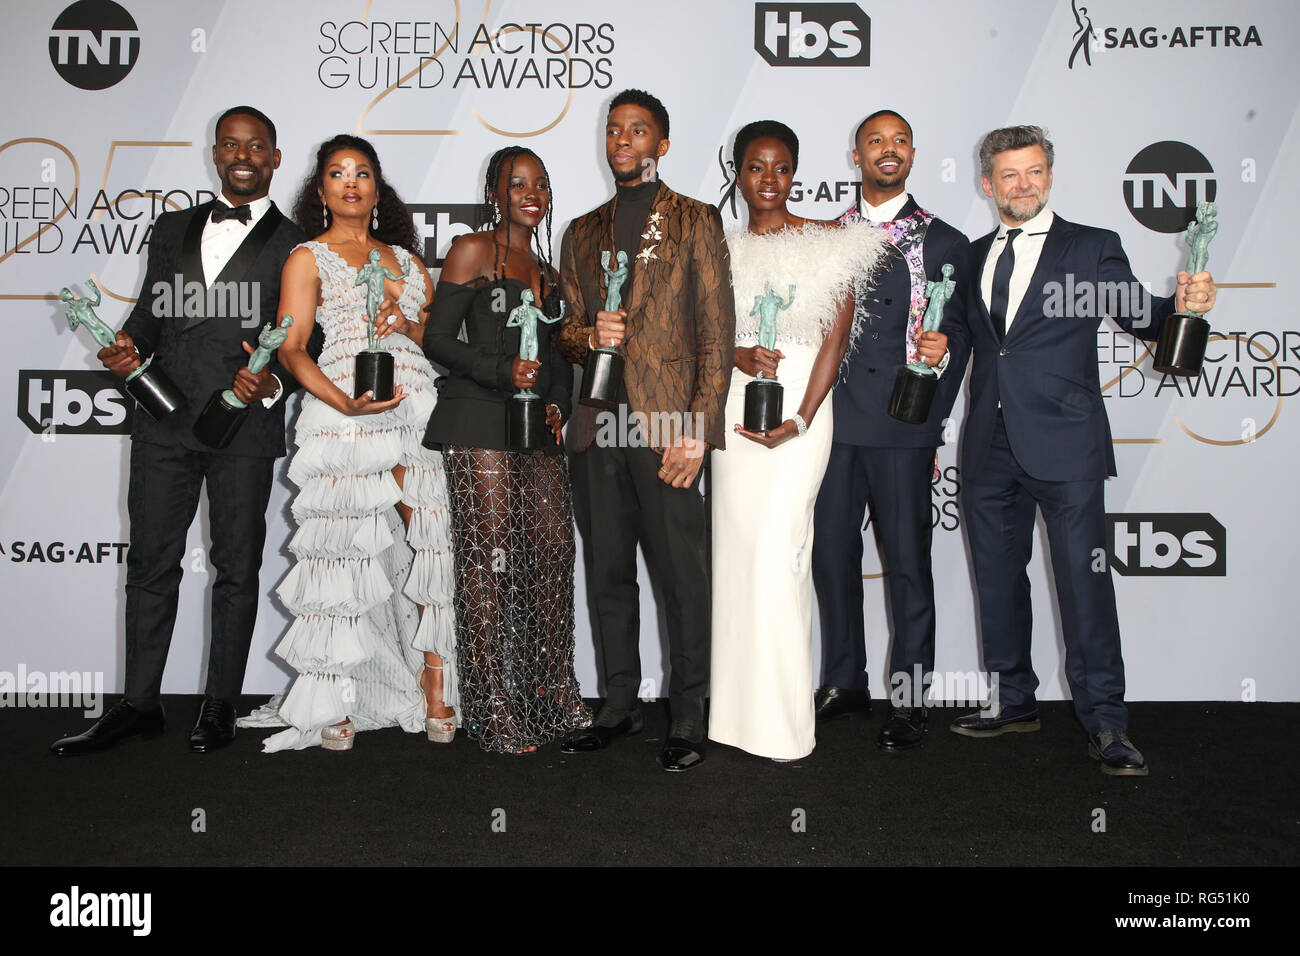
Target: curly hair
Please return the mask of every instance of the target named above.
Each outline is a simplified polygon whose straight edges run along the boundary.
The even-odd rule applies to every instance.
[[[632,88],[623,91],[614,96],[610,103],[608,112],[612,113],[617,108],[624,105],[631,105],[639,107],[650,113],[652,117],[660,128],[660,136],[664,139],[669,139],[669,116],[667,110],[659,99],[653,95],[643,90]]]
[[[517,145],[510,145],[499,150],[489,159],[483,187],[484,206],[480,215],[480,229],[484,231],[493,230],[502,219],[505,225],[505,249],[509,250],[509,238],[512,225],[508,213],[501,218],[495,201],[497,185],[504,170],[508,181],[513,175],[515,161],[521,156],[530,157],[538,163],[549,185],[551,179],[542,160],[533,150]],[[544,243],[539,230],[534,230],[533,243],[537,260],[545,266],[540,269],[543,302],[539,304],[550,317],[558,314],[558,289],[551,285],[551,277],[555,272],[552,262],[552,219],[554,204],[554,194],[551,190],[544,221],[546,234]],[[504,253],[498,258],[494,252],[493,278],[498,282],[504,279]]]
[[[993,130],[985,136],[978,150],[982,176],[991,179],[993,172],[993,159],[996,154],[1007,151],[1038,146],[1044,150],[1047,165],[1050,171],[1054,162],[1054,147],[1043,128],[1035,125],[1022,125]]]
[[[328,227],[324,216],[325,208],[319,193],[324,179],[325,169],[331,156],[342,150],[351,150],[363,154],[372,167],[378,198],[378,228],[371,228],[371,236],[391,246],[400,246],[416,256],[424,255],[410,212],[390,184],[384,179],[380,162],[372,144],[363,138],[347,134],[339,134],[323,143],[317,151],[315,167],[305,180],[294,203],[293,220],[310,237],[319,236]]]
[[[766,138],[775,138],[787,147],[791,155],[792,172],[797,171],[799,155],[799,142],[797,136],[790,127],[778,121],[770,120],[754,121],[742,128],[736,135],[733,148],[733,161],[739,174],[746,150],[756,140]]]

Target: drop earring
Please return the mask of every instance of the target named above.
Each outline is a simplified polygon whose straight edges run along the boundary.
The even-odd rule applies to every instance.
[[[379,215],[377,203],[372,209],[371,227],[373,232],[379,228]]]
[[[323,231],[329,229],[329,213],[328,208],[323,206],[322,209]]]

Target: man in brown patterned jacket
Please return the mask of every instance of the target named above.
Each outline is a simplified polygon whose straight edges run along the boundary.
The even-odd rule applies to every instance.
[[[583,537],[589,597],[595,613],[593,627],[602,662],[606,699],[592,727],[565,740],[565,753],[599,751],[621,735],[639,732],[640,632],[636,553],[639,541],[662,593],[669,640],[671,729],[659,760],[666,771],[686,771],[703,761],[704,699],[709,677],[711,604],[707,506],[698,485],[708,448],[724,448],[724,408],[732,370],[735,318],[728,257],[720,216],[713,207],[673,192],[657,178],[657,161],[668,151],[669,118],[659,99],[639,90],[626,90],[612,99],[606,123],[606,155],[616,183],[615,198],[571,223],[562,243],[561,280],[569,308],[558,342],[564,357],[582,365],[592,347],[619,346],[625,361],[618,411],[600,411],[578,404],[568,431],[576,519]],[[628,274],[622,286],[622,308],[605,312],[605,274],[600,265],[602,251],[627,253]]]

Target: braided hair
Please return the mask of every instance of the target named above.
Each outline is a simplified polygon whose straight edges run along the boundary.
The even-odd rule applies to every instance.
[[[317,151],[315,167],[305,180],[294,203],[293,220],[310,237],[320,236],[326,229],[325,208],[319,192],[324,180],[325,168],[331,156],[342,150],[351,150],[363,154],[371,166],[377,194],[378,228],[371,228],[371,235],[378,240],[392,246],[399,246],[418,257],[424,254],[410,213],[392,186],[384,179],[380,162],[372,143],[362,138],[348,134],[339,134],[324,142]]]
[[[560,290],[550,282],[550,276],[556,273],[552,264],[552,225],[554,192],[550,188],[550,178],[543,161],[533,150],[518,145],[510,145],[499,150],[489,159],[483,189],[484,203],[480,216],[480,229],[492,232],[503,218],[505,225],[505,252],[498,254],[499,243],[494,242],[493,282],[502,282],[505,278],[505,258],[509,250],[509,239],[512,226],[508,207],[503,217],[496,203],[496,193],[501,174],[505,171],[508,184],[512,177],[516,159],[521,156],[531,157],[538,163],[547,179],[550,196],[544,222],[546,234],[544,243],[538,229],[533,230],[533,245],[540,268],[542,299],[538,304],[547,316],[554,317],[559,314]]]

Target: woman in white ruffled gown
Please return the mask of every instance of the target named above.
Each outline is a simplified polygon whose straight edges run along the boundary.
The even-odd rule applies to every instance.
[[[710,739],[784,762],[807,756],[814,746],[811,550],[814,506],[832,446],[832,404],[827,400],[851,338],[854,289],[871,275],[887,249],[882,239],[868,224],[844,226],[802,219],[786,209],[798,158],[798,140],[788,127],[770,120],[748,125],[737,134],[734,155],[739,187],[749,207],[748,229],[727,234],[737,313],[735,363],[725,415],[737,433],[724,451],[713,451],[711,463],[713,593]],[[745,388],[759,373],[782,383],[785,420],[776,428],[760,434],[743,430]],[[760,300],[766,298],[768,309],[776,308],[776,349],[759,346]]]
[[[282,274],[280,312],[295,318],[278,360],[306,389],[288,475],[299,489],[291,508],[299,527],[289,546],[297,560],[277,592],[296,619],[275,651],[299,673],[287,693],[241,722],[245,726],[289,726],[265,741],[266,752],[320,745],[337,751],[351,748],[355,732],[396,725],[409,732],[427,731],[430,739],[448,743],[455,734],[455,637],[448,497],[441,455],[422,446],[424,430],[436,400],[433,369],[422,350],[422,311],[431,299],[432,285],[422,262],[412,253],[417,237],[407,209],[382,178],[379,160],[367,141],[342,134],[323,145],[295,209],[295,219],[317,239],[296,248]],[[394,356],[395,398],[378,403],[369,393],[354,399],[355,355],[367,347],[367,286],[357,278],[373,249],[389,272],[378,327],[384,349]],[[314,323],[321,326],[326,340],[317,364],[305,350]]]

